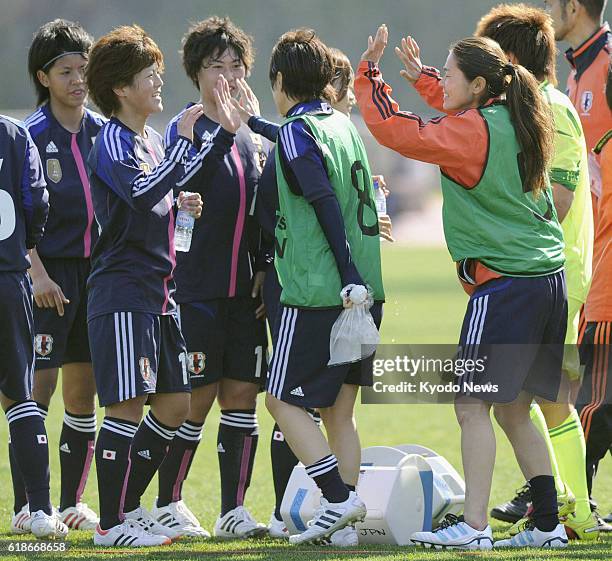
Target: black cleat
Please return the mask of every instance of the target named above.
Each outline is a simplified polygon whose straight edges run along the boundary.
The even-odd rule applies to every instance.
[[[529,486],[527,482],[524,486],[517,490],[515,497],[509,501],[493,508],[490,513],[491,517],[506,522],[515,523],[526,516],[531,497]]]
[[[608,517],[604,518],[599,514],[597,510],[593,510],[593,513],[597,522],[599,533],[607,533],[612,532],[612,526],[609,522],[609,520],[612,515],[612,513]]]
[[[603,519],[605,523],[612,524],[612,512],[609,514]]]

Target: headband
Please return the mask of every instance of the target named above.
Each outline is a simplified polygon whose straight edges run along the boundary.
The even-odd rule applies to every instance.
[[[51,59],[47,62],[41,67],[41,70],[45,71],[45,68],[46,69],[56,61],[64,56],[76,54],[83,56],[85,59],[87,53],[82,51],[71,51],[67,52],[63,52]]]

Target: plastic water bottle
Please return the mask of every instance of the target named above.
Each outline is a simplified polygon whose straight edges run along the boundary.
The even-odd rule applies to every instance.
[[[195,222],[194,216],[189,212],[183,210],[179,210],[176,217],[175,234],[175,251],[188,252],[190,249],[193,230]]]
[[[387,215],[386,201],[386,197],[383,190],[380,186],[378,179],[374,179],[373,184],[375,196],[375,204],[378,216]]]

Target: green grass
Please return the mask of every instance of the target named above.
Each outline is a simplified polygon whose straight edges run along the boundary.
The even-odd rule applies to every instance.
[[[444,249],[414,249],[384,244],[384,272],[387,296],[382,333],[384,343],[454,343],[457,339],[463,313],[467,299],[454,277],[454,268]],[[44,556],[50,558],[119,560],[129,555],[132,561],[149,560],[233,559],[242,561],[271,559],[304,561],[316,559],[334,560],[359,559],[394,560],[447,559],[564,559],[588,560],[612,558],[612,537],[593,545],[576,544],[560,552],[521,551],[480,553],[432,552],[403,547],[369,546],[348,551],[313,547],[289,548],[283,542],[267,539],[255,542],[185,541],[166,548],[143,551],[112,550],[104,553],[94,550],[89,533],[72,532],[68,538],[69,552]],[[444,456],[460,470],[459,432],[451,406],[446,405],[358,405],[357,418],[363,446],[416,443],[428,446]],[[185,490],[186,501],[207,529],[212,529],[219,507],[219,479],[216,452],[216,435],[219,411],[215,409],[211,414]],[[273,498],[268,445],[272,421],[261,403],[259,415],[261,436],[252,483],[247,495],[247,506],[258,520],[267,522],[273,507]],[[523,481],[507,440],[498,430],[498,445],[491,504],[507,499]],[[57,446],[62,413],[61,400],[55,397],[47,420],[52,462],[52,496],[56,505],[59,497],[59,472]],[[0,477],[4,492],[0,494],[0,550],[11,537],[7,534],[12,506],[12,495],[7,455],[0,457]],[[608,456],[601,464],[594,491],[604,513],[612,508],[612,463]],[[83,499],[95,508],[97,504],[96,472],[92,473]],[[0,554],[1,559],[13,560],[39,558],[42,554],[8,555]],[[144,505],[150,506],[155,496],[157,484],[154,480],[144,498]],[[0,425],[0,441],[6,442],[7,434],[6,422]],[[502,535],[507,525],[496,523],[494,527],[497,536]]]

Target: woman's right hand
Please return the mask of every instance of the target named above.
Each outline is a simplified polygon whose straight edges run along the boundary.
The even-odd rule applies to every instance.
[[[36,277],[32,277],[33,294],[36,305],[40,308],[56,308],[57,312],[60,317],[64,315],[64,305],[70,302],[65,296],[60,286],[51,279],[45,271]]]
[[[368,37],[368,47],[362,55],[361,60],[371,62],[378,64],[383,54],[388,41],[388,30],[386,24],[382,24],[378,29],[374,38],[371,36]]]
[[[231,99],[234,106],[238,111],[243,122],[247,123],[250,118],[254,116],[260,116],[260,107],[258,99],[250,87],[244,79],[238,79],[237,83],[239,91],[239,99]]]
[[[194,105],[186,109],[183,113],[177,125],[177,134],[193,142],[193,128],[196,122],[204,113],[202,104],[194,104]]]

